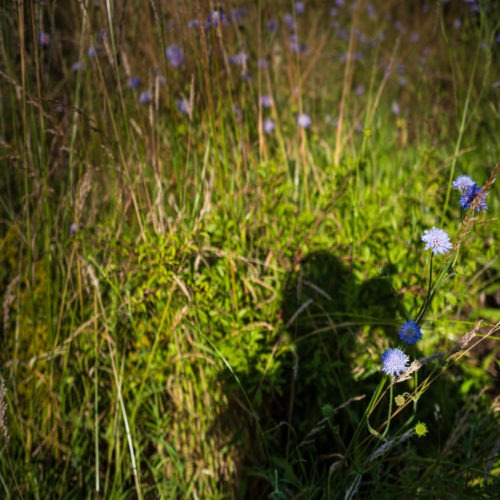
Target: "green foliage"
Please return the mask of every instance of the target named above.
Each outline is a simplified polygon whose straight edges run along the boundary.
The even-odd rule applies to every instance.
[[[494,497],[498,489],[498,277],[498,186],[489,189],[488,212],[466,219],[450,186],[454,176],[465,172],[484,185],[499,158],[497,37],[499,13],[494,2],[482,2],[479,13],[470,14],[467,4],[438,3],[427,12],[395,2],[374,2],[375,19],[363,1],[358,12],[315,2],[293,10],[296,35],[308,47],[301,55],[293,51],[283,16],[293,8],[285,2],[250,4],[240,12],[224,4],[225,23],[207,27],[208,7],[196,2],[121,2],[108,6],[26,1],[0,6],[2,107],[0,132],[0,293],[2,297],[2,375],[8,390],[0,406],[0,424],[9,431],[0,448],[0,496],[30,498],[296,498]],[[380,357],[387,347],[397,345],[400,323],[421,310],[423,339],[409,350],[412,360],[435,356],[407,380],[389,385],[380,370]],[[429,262],[420,238],[431,226],[446,228],[453,242],[464,237],[456,258],[439,274],[445,259],[433,261],[438,293],[428,301]],[[184,64],[176,69],[164,57],[166,47],[174,42],[184,49]],[[296,126],[298,112],[312,116],[308,130]],[[430,433],[419,438],[412,434],[416,422],[424,422]],[[233,63],[239,50],[250,54],[246,66]],[[190,113],[181,113],[176,104],[181,97],[190,101]],[[126,84],[133,75],[143,80],[137,92]],[[151,103],[139,103],[140,91],[151,91]],[[472,330],[477,336],[463,348],[459,342]],[[278,32],[266,28],[270,17],[280,21]],[[272,134],[262,128],[265,118],[275,120]],[[38,43],[40,32],[51,34],[49,46]],[[273,97],[270,109],[260,103],[264,94]],[[193,18],[203,22],[196,29],[187,26]]]

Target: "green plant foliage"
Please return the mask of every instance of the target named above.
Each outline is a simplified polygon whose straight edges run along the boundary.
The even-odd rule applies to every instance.
[[[347,498],[497,498],[499,486],[498,357],[498,185],[488,181],[500,160],[498,47],[500,11],[495,2],[286,2],[101,2],[59,2],[24,0],[0,6],[0,168],[0,294],[2,306],[2,348],[0,359],[0,498]],[[461,210],[453,180],[464,173],[487,190],[488,211]],[[391,347],[421,364],[402,381],[389,376],[380,357]],[[448,232],[453,250],[430,258],[421,236],[434,226]],[[423,339],[404,347],[397,332],[407,320],[418,320]],[[297,121],[302,113],[311,118],[308,127]]]

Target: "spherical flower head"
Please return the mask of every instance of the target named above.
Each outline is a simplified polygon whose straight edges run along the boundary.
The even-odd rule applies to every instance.
[[[259,58],[257,62],[257,66],[262,69],[267,69],[269,65],[268,60],[264,58]]]
[[[310,126],[312,122],[310,116],[304,113],[302,113],[298,115],[297,119],[297,123],[299,127],[304,128],[304,129],[309,127]]]
[[[467,187],[462,195],[460,199],[460,205],[464,211],[465,210],[474,204],[475,210],[476,211],[482,210],[486,211],[488,208],[486,201],[487,193],[484,193],[482,189],[478,187],[476,183],[474,183]]]
[[[229,62],[235,65],[239,66],[243,66],[247,64],[249,57],[244,51],[240,51],[234,55],[229,56]]]
[[[266,134],[269,134],[273,132],[275,127],[275,124],[273,120],[269,118],[266,118],[263,122],[263,129]]]
[[[285,13],[282,17],[283,23],[286,24],[289,28],[294,29],[295,29],[296,26],[295,23],[293,16],[291,13]]]
[[[177,108],[180,113],[185,114],[190,114],[191,112],[191,106],[190,101],[186,98],[182,98],[177,101]]]
[[[208,27],[213,26],[217,26],[223,22],[226,21],[226,17],[224,11],[220,8],[215,8],[208,16]]]
[[[77,72],[85,70],[85,64],[79,61],[77,61],[72,64],[72,70],[73,72]]]
[[[380,360],[383,362],[382,371],[389,375],[393,376],[397,376],[404,372],[407,368],[409,361],[409,356],[399,349],[395,348],[385,350]]]
[[[135,76],[128,78],[127,84],[130,89],[135,90],[140,86],[141,81],[139,77]]]
[[[149,104],[152,100],[152,95],[150,91],[143,91],[139,96],[139,103],[144,105]]]
[[[426,435],[428,432],[428,430],[426,424],[422,422],[417,422],[417,423],[414,428],[415,433],[418,437],[422,437]]]
[[[410,345],[414,344],[420,340],[421,340],[422,336],[421,329],[414,321],[410,320],[403,324],[398,333],[401,340],[406,343]]]
[[[395,404],[399,407],[403,406],[405,403],[406,399],[404,395],[400,394],[394,398]]]
[[[304,2],[299,1],[294,4],[296,14],[300,14],[304,13],[305,9],[305,5]]]
[[[272,97],[269,95],[262,95],[260,98],[260,102],[261,106],[265,108],[270,108],[272,105],[272,101],[273,103]]]
[[[47,33],[42,31],[42,32],[39,33],[38,38],[38,42],[40,46],[44,47],[48,47],[50,44],[50,35]]]
[[[177,44],[171,44],[166,49],[166,56],[170,64],[175,68],[177,68],[181,66],[183,62],[183,51]]]
[[[270,18],[266,24],[267,29],[272,32],[276,32],[278,29],[279,24],[278,21],[274,18]]]
[[[425,244],[425,250],[431,249],[433,254],[434,255],[439,254],[443,255],[452,249],[452,245],[449,239],[448,234],[444,230],[433,227],[431,230],[424,231],[424,234],[421,239]]]
[[[469,176],[465,175],[461,175],[455,179],[452,184],[452,187],[460,191],[460,192],[464,192],[471,186],[475,184],[474,182]]]

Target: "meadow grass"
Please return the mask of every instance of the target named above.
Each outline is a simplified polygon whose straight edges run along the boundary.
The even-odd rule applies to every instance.
[[[263,2],[236,3],[140,1],[39,2],[18,0],[0,7],[1,160],[0,195],[0,287],[3,317],[0,383],[0,492],[7,498],[403,498],[492,498],[500,494],[498,359],[498,189],[493,181],[499,170],[500,12],[494,2]],[[422,341],[404,348],[412,363],[402,376],[383,374],[381,357],[388,348],[402,348],[398,330],[410,318],[422,327]],[[461,210],[453,180],[465,173],[487,191],[488,211]],[[420,238],[433,226],[447,231],[453,247],[449,255],[430,255]]]

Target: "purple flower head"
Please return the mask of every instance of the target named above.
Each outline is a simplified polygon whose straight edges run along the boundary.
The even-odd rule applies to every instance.
[[[199,26],[199,20],[195,19],[188,21],[188,27],[191,28],[198,28]]]
[[[191,110],[192,110],[190,101],[186,98],[182,98],[177,101],[177,108],[180,113],[185,114],[191,114]]]
[[[88,54],[87,52],[88,57],[92,59],[96,57],[97,56],[97,52],[98,50],[95,46],[91,46],[90,48],[89,46]]]
[[[370,19],[373,20],[376,18],[376,12],[374,6],[370,3],[368,3],[366,8]]]
[[[355,89],[355,92],[357,96],[359,96],[363,94],[364,92],[364,87],[362,85],[358,85]]]
[[[249,57],[244,51],[239,51],[237,54],[229,56],[229,62],[235,65],[240,66],[246,65],[247,61],[248,61]]]
[[[449,239],[448,234],[444,230],[433,227],[431,230],[426,230],[421,238],[421,239],[425,244],[425,250],[431,249],[433,254],[434,255],[439,254],[443,255],[452,249],[452,245]]]
[[[298,36],[295,34],[291,34],[290,39],[289,46],[291,51],[298,54],[302,54],[306,52],[307,52],[307,45],[305,44],[300,43]]]
[[[267,22],[267,29],[272,32],[276,32],[278,28],[278,22],[274,17]]]
[[[406,343],[412,345],[421,340],[422,336],[421,329],[414,321],[410,320],[403,324],[398,333],[401,340]]]
[[[312,122],[310,116],[304,113],[300,113],[297,118],[297,122],[298,126],[305,129],[309,127],[310,126]]]
[[[266,118],[263,122],[263,129],[265,133],[269,134],[273,132],[275,127],[275,124],[273,120],[269,118]]]
[[[482,210],[486,211],[488,208],[486,201],[487,194],[475,183],[468,186],[465,191],[462,195],[459,203],[463,210],[465,210],[473,205],[474,205],[475,211],[479,211]]]
[[[292,30],[296,28],[296,25],[292,14],[288,13],[285,13],[282,17],[283,23],[287,25],[288,27],[292,29]]]
[[[398,103],[396,102],[395,101],[392,105],[392,111],[394,115],[399,115],[400,111],[400,107]]]
[[[226,21],[226,17],[222,9],[218,8],[220,9],[215,9],[209,14],[207,23],[208,27],[213,26],[217,26],[223,22]]]
[[[237,7],[239,8],[234,8],[230,11],[229,16],[230,21],[234,23],[238,23],[239,22],[244,18],[248,11],[248,8],[244,7]]]
[[[261,69],[267,69],[269,65],[268,60],[264,58],[259,58],[257,62],[257,66]]]
[[[464,192],[471,186],[475,184],[474,182],[469,176],[465,175],[461,175],[455,179],[452,184],[452,187],[458,190],[463,193]]]
[[[183,51],[177,44],[172,44],[166,48],[166,56],[171,65],[175,68],[177,68],[181,66],[183,62],[184,57],[183,56]]]
[[[261,95],[259,100],[262,107],[266,108],[270,108],[272,105],[273,101],[271,96],[269,95]]]
[[[141,81],[139,77],[136,76],[132,76],[134,77],[130,77],[127,81],[127,84],[130,89],[135,90],[140,86]]]
[[[75,234],[84,227],[82,223],[75,223],[75,222],[71,224],[69,231],[71,235]]]
[[[50,35],[47,33],[42,31],[42,32],[39,33],[38,38],[38,44],[43,47],[48,47],[50,44]]]
[[[85,64],[81,62],[77,61],[72,64],[72,71],[76,72],[85,70]]]
[[[296,14],[301,14],[305,12],[305,6],[304,2],[298,1],[294,4]]]
[[[387,349],[382,355],[381,360],[383,364],[382,369],[383,372],[394,377],[399,375],[405,371],[408,365],[409,361],[409,356],[399,349],[395,348],[391,349]]]
[[[152,100],[152,95],[150,91],[144,91],[140,93],[139,98],[139,103],[144,105],[149,104]]]

